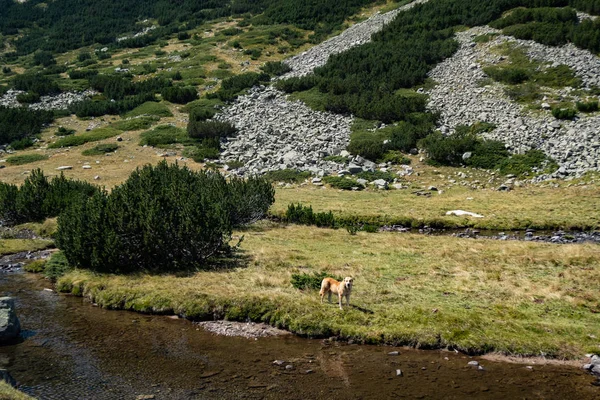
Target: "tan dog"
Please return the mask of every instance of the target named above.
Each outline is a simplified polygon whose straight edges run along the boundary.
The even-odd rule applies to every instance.
[[[338,295],[339,299],[339,306],[342,310],[342,299],[345,295],[347,307],[349,305],[349,301],[353,284],[353,278],[349,277],[345,277],[342,283],[332,278],[324,278],[321,285],[320,295],[321,299],[321,303],[323,303],[323,299],[326,294],[328,294],[328,299],[331,304],[331,297],[332,293]]]

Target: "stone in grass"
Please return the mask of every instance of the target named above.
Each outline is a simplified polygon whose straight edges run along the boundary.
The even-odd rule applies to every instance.
[[[392,352],[388,352],[388,355],[392,356],[396,356],[400,354],[399,353],[398,351],[390,351]]]
[[[274,363],[272,364],[280,366],[286,363],[285,362],[284,360],[276,360],[272,362]]]
[[[401,369],[396,369],[396,376],[403,376],[403,373]]]
[[[468,364],[470,366],[477,366],[479,365],[478,361],[469,361]]]
[[[66,170],[70,170],[74,167],[70,166],[60,166],[55,169],[61,171]]]

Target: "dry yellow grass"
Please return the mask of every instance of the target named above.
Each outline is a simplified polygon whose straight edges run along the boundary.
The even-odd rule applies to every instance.
[[[88,296],[104,307],[129,309],[146,312],[174,312],[192,318],[218,318],[263,320],[301,334],[316,335],[339,335],[369,342],[403,343],[427,347],[451,347],[478,352],[498,351],[508,354],[545,355],[557,357],[577,357],[587,352],[598,351],[600,344],[600,253],[598,245],[579,245],[563,246],[533,243],[474,240],[406,234],[366,234],[350,235],[344,230],[330,230],[296,226],[278,227],[244,232],[242,247],[245,263],[226,269],[197,272],[187,276],[141,274],[128,276],[100,275],[80,270],[70,273],[58,281],[58,289]],[[320,305],[317,291],[300,291],[292,287],[290,281],[292,274],[323,271],[335,275],[356,277],[351,309],[341,311],[334,305]]]
[[[26,251],[33,251],[42,250],[47,248],[53,246],[53,241],[49,240],[41,239],[0,239],[0,256],[9,254],[13,254]]]

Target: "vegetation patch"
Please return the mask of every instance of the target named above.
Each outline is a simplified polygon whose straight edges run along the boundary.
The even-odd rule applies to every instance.
[[[119,130],[112,128],[108,127],[106,128],[98,128],[86,133],[67,136],[57,140],[47,147],[53,149],[58,148],[79,146],[86,143],[98,141],[110,138],[118,135],[120,132]]]
[[[296,274],[292,274],[291,279],[291,283],[294,288],[301,290],[320,290],[323,279],[329,277],[342,282],[343,278],[339,276],[335,276],[329,273],[325,272],[313,272],[312,274],[304,273]]]
[[[54,245],[53,241],[49,240],[41,239],[0,239],[0,256],[18,253],[28,251],[37,251],[42,250],[53,247]]]
[[[32,273],[39,273],[44,272],[45,268],[46,260],[40,259],[41,260],[36,260],[30,263],[26,264],[23,268],[24,271]]]
[[[288,207],[284,217],[285,222],[307,225],[314,225],[318,227],[328,227],[333,228],[336,224],[335,218],[331,212],[322,212],[314,213],[311,206],[304,206],[300,203],[297,204],[291,203]]]
[[[337,189],[346,190],[360,190],[364,189],[364,186],[353,179],[345,177],[335,176],[323,176],[323,181],[332,187]]]
[[[140,136],[141,140],[139,145],[162,146],[178,143],[184,143],[189,141],[189,136],[187,135],[185,130],[171,125],[160,125],[149,131],[143,132]]]
[[[82,152],[82,155],[87,156],[91,156],[104,155],[108,153],[112,153],[116,151],[119,147],[119,145],[111,143],[107,144],[102,144],[98,145],[93,148],[86,150]]]
[[[152,115],[153,116],[144,116],[128,119],[113,123],[110,127],[122,131],[135,131],[149,128],[155,123],[160,120],[160,117]]]
[[[11,165],[22,165],[41,161],[49,159],[47,155],[36,153],[31,154],[24,154],[11,156],[6,159],[6,162]]]
[[[125,114],[126,117],[136,117],[145,115],[152,116],[165,117],[169,117],[174,116],[166,104],[158,102],[149,101],[142,104],[133,109]]]
[[[267,180],[274,182],[300,183],[311,177],[311,173],[307,171],[301,171],[294,169],[282,169],[284,170],[270,171],[264,175]]]

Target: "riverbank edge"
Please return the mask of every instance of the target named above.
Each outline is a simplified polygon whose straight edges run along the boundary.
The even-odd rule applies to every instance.
[[[3,380],[0,380],[0,399],[5,400],[34,400],[36,399],[22,392],[15,388],[14,388]]]
[[[283,299],[263,298],[249,296],[242,299],[220,298],[206,294],[200,294],[202,302],[198,300],[188,303],[188,308],[175,309],[161,304],[146,304],[141,307],[137,304],[127,305],[128,299],[124,296],[102,296],[103,292],[109,292],[110,287],[101,281],[102,274],[93,274],[92,282],[88,279],[79,280],[72,270],[58,279],[55,285],[56,292],[66,295],[72,295],[86,299],[96,306],[111,310],[137,312],[142,314],[176,316],[191,322],[208,321],[230,321],[263,323],[278,329],[282,329],[302,338],[347,342],[351,344],[392,346],[423,350],[435,350],[456,351],[466,355],[484,357],[493,361],[518,363],[521,359],[523,364],[538,363],[536,364],[553,363],[580,367],[590,360],[591,354],[580,354],[572,358],[566,359],[553,356],[551,352],[544,356],[528,353],[507,353],[484,344],[479,348],[467,348],[451,343],[444,343],[440,337],[436,342],[427,341],[427,338],[414,337],[403,340],[389,341],[376,332],[365,335],[344,335],[340,328],[328,327],[318,323],[310,325],[286,313],[288,304],[275,302]],[[288,318],[284,320],[276,318],[283,313]]]

